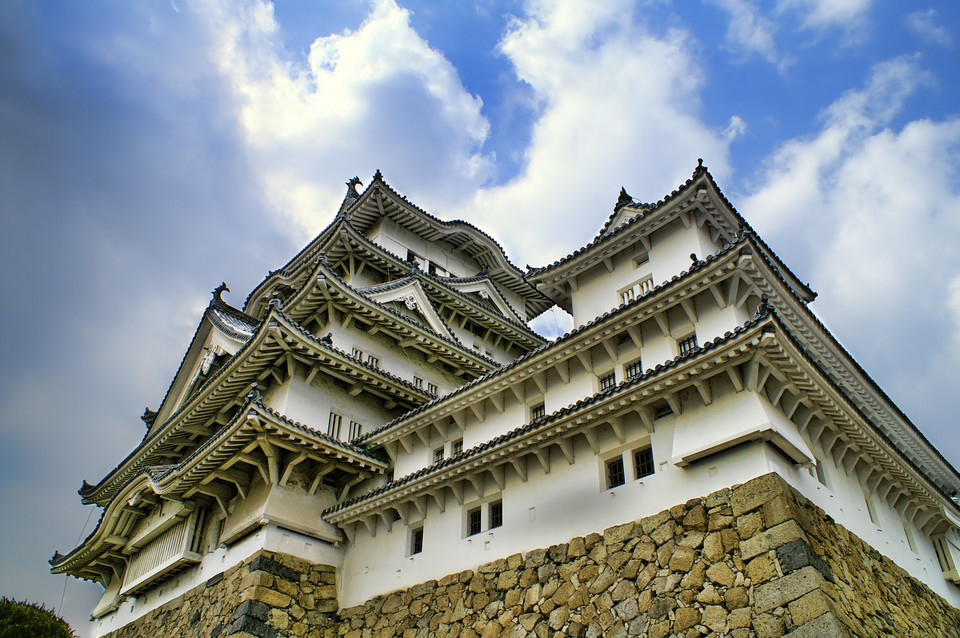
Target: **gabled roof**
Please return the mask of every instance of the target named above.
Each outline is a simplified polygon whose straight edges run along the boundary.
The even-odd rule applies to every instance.
[[[309,357],[309,364],[319,366],[333,376],[344,377],[355,383],[362,383],[365,390],[391,398],[406,406],[415,406],[425,402],[433,396],[410,382],[360,360],[309,333],[274,306],[253,336],[226,364],[215,373],[165,421],[155,424],[143,441],[96,485],[85,484],[80,493],[84,503],[106,504],[126,481],[146,466],[158,465],[186,430],[195,433],[207,430],[212,434],[217,425],[215,416],[247,392],[258,379],[295,345],[299,356]]]
[[[593,240],[581,248],[547,266],[527,269],[527,279],[540,288],[563,282],[592,267],[622,250],[639,243],[653,231],[681,216],[696,211],[709,216],[719,240],[732,243],[744,228],[753,232],[751,228],[724,195],[701,160],[690,179],[669,195],[655,204],[622,204],[607,221]],[[791,271],[767,245],[754,233],[760,247],[796,296],[808,304],[817,295]],[[569,296],[555,293],[554,298],[563,307],[570,309]]]
[[[253,306],[268,289],[271,281],[278,277],[288,279],[303,271],[326,250],[327,245],[340,226],[339,222],[348,221],[362,234],[379,219],[387,217],[428,242],[446,242],[469,257],[485,265],[491,278],[498,284],[520,296],[526,303],[527,318],[531,319],[553,305],[552,301],[527,282],[522,271],[508,259],[499,243],[474,226],[461,220],[443,221],[413,204],[393,189],[385,181],[378,170],[363,193],[356,193],[353,184],[332,223],[279,270],[271,272],[251,293],[243,308],[250,313]]]

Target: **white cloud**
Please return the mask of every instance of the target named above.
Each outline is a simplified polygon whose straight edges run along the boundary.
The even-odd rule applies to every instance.
[[[933,43],[945,46],[952,46],[953,42],[953,38],[948,30],[943,26],[940,23],[935,10],[931,8],[924,11],[919,11],[911,13],[906,17],[906,25],[923,39]]]
[[[727,127],[723,131],[723,137],[728,140],[732,141],[740,137],[746,133],[748,129],[748,125],[744,119],[738,115],[733,115],[730,120]]]
[[[621,184],[639,198],[660,196],[687,178],[701,156],[721,176],[728,173],[728,139],[699,119],[701,71],[690,50],[695,49],[694,37],[685,30],[673,30],[660,37],[645,31],[632,16],[631,3],[581,3],[546,1],[527,4],[527,16],[515,19],[501,42],[501,50],[512,63],[518,78],[531,86],[540,104],[522,172],[508,183],[481,189],[471,204],[457,212],[487,227],[517,258],[537,265],[556,259],[595,234],[613,207]]]
[[[730,21],[727,26],[726,39],[729,45],[735,50],[742,50],[749,54],[758,54],[770,62],[784,69],[787,64],[778,54],[774,36],[776,29],[774,22],[760,14],[755,4],[747,0],[710,0],[715,4],[730,14]]]
[[[376,0],[368,17],[358,29],[316,38],[304,63],[295,64],[282,46],[271,4],[260,0],[238,3],[209,1],[196,6],[216,39],[212,55],[223,72],[230,77],[240,102],[240,119],[247,138],[249,155],[273,201],[304,230],[315,232],[324,225],[346,192],[339,183],[331,183],[329,175],[340,175],[345,179],[360,169],[364,180],[378,167],[411,196],[430,191],[430,205],[447,207],[488,179],[492,172],[492,158],[479,152],[489,130],[480,99],[466,92],[455,69],[440,52],[430,48],[411,26],[409,12],[390,0]]]
[[[960,168],[960,118],[910,121],[897,130],[890,127],[906,99],[930,80],[914,58],[899,58],[878,65],[864,87],[841,96],[824,113],[822,129],[813,136],[788,141],[774,155],[750,196],[736,198],[744,214],[774,247],[787,247],[781,254],[803,279],[809,277],[821,295],[815,305],[842,342],[856,335],[857,350],[852,352],[895,398],[900,395],[914,402],[903,406],[924,428],[934,432],[947,413],[960,407],[954,391],[960,380],[956,366],[943,366],[943,346],[960,333],[960,214]],[[934,403],[918,399],[925,396],[939,397]],[[960,453],[955,441],[948,455]]]
[[[849,30],[859,25],[864,19],[872,4],[872,0],[779,0],[778,9],[782,11],[788,9],[797,11],[801,15],[803,27],[817,29],[829,27],[841,27]]]

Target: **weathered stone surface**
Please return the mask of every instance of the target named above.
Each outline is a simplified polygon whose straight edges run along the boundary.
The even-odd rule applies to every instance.
[[[892,636],[931,636],[960,638],[960,613],[842,527],[776,477],[765,477],[673,507],[653,516],[546,548],[497,559],[481,566],[377,597],[352,608],[338,609],[335,569],[273,552],[261,552],[111,634],[110,638],[165,635],[189,638],[429,638],[611,637],[634,636],[693,638],[708,634],[733,638],[851,636],[877,638]]]

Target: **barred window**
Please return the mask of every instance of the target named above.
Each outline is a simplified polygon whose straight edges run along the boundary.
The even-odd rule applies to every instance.
[[[412,529],[410,540],[410,555],[420,554],[423,550],[423,527]]]
[[[423,388],[423,379],[419,377],[415,376],[414,379],[414,385],[418,388]]]
[[[438,462],[444,460],[444,449],[441,445],[441,447],[435,449],[433,454],[434,462]]]
[[[438,387],[436,384],[432,383],[428,383],[428,392],[435,395],[438,394]]]
[[[352,440],[360,436],[362,432],[362,426],[360,423],[351,420],[349,426],[349,439]]]
[[[636,478],[640,478],[654,474],[655,470],[654,460],[651,447],[647,447],[634,451],[634,459],[636,474]]]
[[[624,371],[626,379],[633,379],[642,375],[642,363],[640,359],[638,359],[624,366]]]
[[[620,292],[620,299],[621,303],[625,304],[631,302],[636,298],[635,290],[632,286]]]
[[[696,334],[693,334],[685,338],[681,339],[677,342],[680,355],[685,355],[694,351],[698,346]]]
[[[545,403],[540,403],[531,407],[531,421],[541,417],[545,416]]]
[[[336,413],[331,411],[329,415],[328,424],[328,429],[327,434],[332,437],[339,439],[342,420],[342,416]]]
[[[503,525],[503,514],[502,501],[496,501],[489,504],[489,528],[495,528]]]
[[[379,369],[380,365],[380,358],[373,355],[369,355],[367,359],[367,363],[371,366]]]
[[[616,385],[616,379],[615,374],[616,373],[612,372],[608,374],[599,378],[599,386],[601,391],[603,391],[612,388]]]
[[[475,535],[481,532],[481,508],[477,507],[468,511],[467,518],[467,536]]]
[[[453,441],[451,449],[451,455],[457,455],[463,451],[463,439],[458,439]]]
[[[625,482],[625,477],[624,466],[622,456],[617,457],[609,460],[606,465],[607,490],[608,489],[623,485]]]
[[[352,356],[360,360],[364,359],[363,358],[363,352],[359,348],[353,347],[352,350]]]

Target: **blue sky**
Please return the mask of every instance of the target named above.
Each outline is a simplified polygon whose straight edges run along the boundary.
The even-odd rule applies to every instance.
[[[870,0],[523,2],[342,1],[265,3],[260,0],[134,3],[97,0],[82,3],[11,0],[0,4],[0,243],[2,318],[0,345],[0,521],[0,593],[59,606],[65,580],[47,575],[45,562],[55,549],[66,551],[91,530],[98,513],[80,505],[75,493],[83,478],[96,482],[143,437],[142,408],[157,407],[214,287],[223,279],[232,288],[226,300],[239,306],[254,285],[293,254],[330,220],[352,175],[366,182],[378,167],[394,187],[440,218],[462,218],[490,231],[517,264],[543,265],[586,243],[606,220],[622,185],[637,199],[655,202],[687,178],[701,156],[735,205],[798,275],[821,294],[812,307],[838,338],[950,461],[960,465],[960,392],[960,109],[958,73],[960,6],[953,2],[905,3]],[[62,611],[80,630],[100,588],[70,580]],[[556,329],[551,315],[540,326]]]

